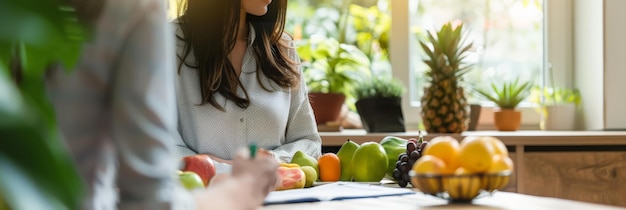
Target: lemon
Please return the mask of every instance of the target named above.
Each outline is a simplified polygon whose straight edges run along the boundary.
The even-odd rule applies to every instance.
[[[459,166],[458,161],[458,157],[460,149],[459,142],[454,138],[450,136],[438,136],[429,141],[428,145],[424,148],[423,155],[431,155],[437,157],[445,162],[446,168],[440,173],[446,174],[450,174],[454,173],[454,170]]]
[[[499,139],[495,137],[489,136],[474,136],[472,137],[467,137],[462,140],[461,145],[466,144],[472,141],[477,140],[482,141],[486,141],[492,144],[494,149],[494,153],[499,155],[508,156],[508,151],[505,144]]]
[[[411,177],[411,184],[415,187],[426,193],[433,194],[443,191],[439,181],[441,177],[434,177],[442,174],[446,168],[445,162],[439,158],[435,156],[431,155],[424,155],[415,162],[412,169],[415,174],[420,175],[429,175],[422,177],[418,178],[415,176]]]
[[[512,172],[514,167],[513,162],[508,156],[496,155],[492,158],[492,163],[485,176],[483,180],[486,186],[486,190],[490,191],[497,190],[501,190],[505,188],[509,183],[510,175],[501,173],[508,172]]]
[[[510,157],[506,156],[499,155],[495,155],[492,159],[492,161],[491,165],[487,171],[487,173],[498,173],[506,171],[511,171],[515,168],[513,162]]]
[[[495,150],[493,144],[488,141],[477,139],[473,139],[475,140],[463,141],[460,146],[460,151],[458,155],[459,166],[463,167],[467,170],[471,172],[478,173],[482,173],[487,171],[491,166],[493,158],[495,154]]]

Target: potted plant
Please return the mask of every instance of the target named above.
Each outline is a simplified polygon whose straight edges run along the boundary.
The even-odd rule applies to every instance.
[[[353,100],[351,95],[354,83],[357,82],[369,74],[370,59],[360,50],[356,46],[342,43],[333,38],[317,36],[312,36],[297,48],[298,53],[303,62],[302,63],[305,80],[309,91],[309,95],[317,124],[323,124],[330,122],[337,121],[342,107],[346,100]]]
[[[529,96],[531,87],[530,81],[520,83],[517,79],[512,82],[504,82],[499,86],[493,82],[491,85],[491,90],[489,91],[479,89],[475,89],[475,93],[496,104],[499,109],[494,112],[494,124],[499,131],[513,131],[518,130],[521,124],[521,112],[516,109],[519,104],[520,103]]]
[[[545,130],[575,130],[575,123],[576,109],[581,99],[579,89],[570,89],[554,87],[533,87],[531,94],[531,101],[538,105],[537,110],[541,115],[540,129]]]
[[[405,90],[404,85],[397,79],[390,77],[373,77],[369,80],[358,84],[355,89],[356,107],[358,113],[359,113],[364,129],[368,132],[404,132],[405,130],[404,120],[402,111],[401,98]]]

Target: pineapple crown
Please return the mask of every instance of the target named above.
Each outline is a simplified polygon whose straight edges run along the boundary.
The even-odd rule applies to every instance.
[[[426,34],[426,40],[420,40],[420,45],[428,57],[422,61],[429,66],[430,70],[426,72],[426,75],[431,78],[431,81],[437,81],[449,79],[456,80],[462,76],[470,70],[471,65],[466,65],[464,60],[467,56],[466,53],[472,46],[472,42],[466,44],[462,34],[463,24],[459,24],[455,27],[449,22],[442,26],[440,30]]]

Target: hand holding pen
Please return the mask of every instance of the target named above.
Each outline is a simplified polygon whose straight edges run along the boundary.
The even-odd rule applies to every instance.
[[[258,149],[256,145],[250,145],[244,153],[243,152],[238,155],[233,162],[232,172],[232,176],[244,179],[252,179],[251,186],[246,186],[258,190],[264,196],[274,189],[278,181],[277,171],[278,163],[267,150]]]

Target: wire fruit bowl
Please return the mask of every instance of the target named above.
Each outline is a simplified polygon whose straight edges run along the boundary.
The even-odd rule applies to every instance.
[[[411,184],[422,192],[428,194],[448,200],[452,202],[469,202],[477,198],[490,195],[496,191],[504,189],[508,185],[512,171],[505,171],[497,173],[483,174],[444,175],[424,174],[417,174],[413,171],[409,171],[409,175],[411,178]]]

